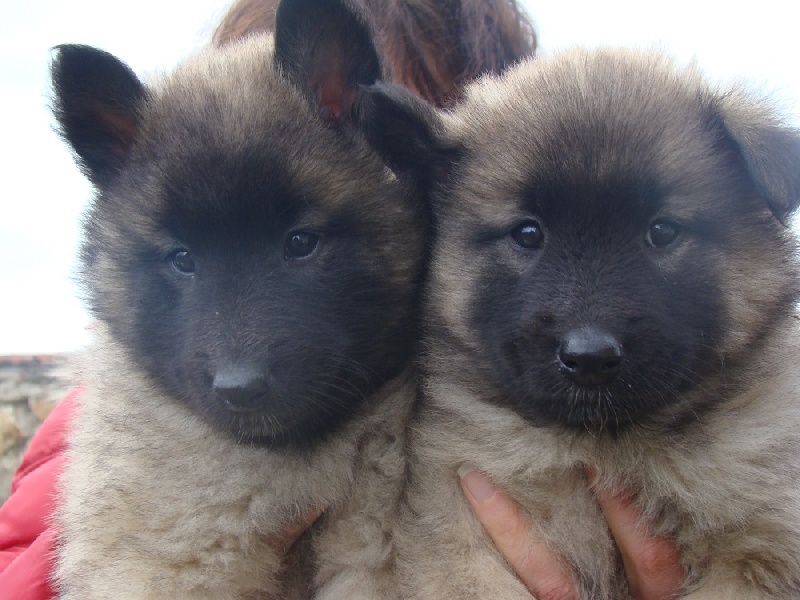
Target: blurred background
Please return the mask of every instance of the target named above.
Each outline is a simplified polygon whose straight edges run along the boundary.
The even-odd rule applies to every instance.
[[[80,348],[87,340],[85,329],[89,319],[72,279],[79,238],[80,216],[91,194],[90,186],[76,168],[68,151],[54,132],[48,108],[47,72],[50,47],[62,43],[85,43],[105,49],[120,57],[145,78],[167,69],[205,43],[227,6],[226,0],[138,0],[129,4],[96,0],[33,0],[6,4],[0,30],[0,173],[2,182],[0,222],[0,355],[65,353]],[[800,123],[800,59],[796,45],[800,6],[783,0],[765,0],[761,2],[710,2],[679,0],[657,3],[626,0],[523,0],[536,22],[542,54],[578,43],[590,45],[615,44],[644,47],[661,46],[684,62],[694,58],[714,80],[742,79],[778,99],[794,121]]]
[[[124,59],[138,74],[153,74],[168,68],[206,42],[227,5],[226,0],[159,1],[147,0],[125,3],[94,0],[33,0],[26,2],[5,3],[0,28],[0,179],[0,355],[63,352],[78,349],[88,340],[84,330],[89,318],[78,298],[78,291],[72,280],[79,239],[80,216],[91,195],[91,187],[75,166],[69,151],[54,132],[48,105],[48,76],[49,48],[61,43],[84,43],[105,49]]]

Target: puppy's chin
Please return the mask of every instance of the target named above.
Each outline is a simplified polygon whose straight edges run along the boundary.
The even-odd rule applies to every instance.
[[[564,382],[544,388],[541,384],[518,380],[515,386],[501,393],[497,402],[510,408],[536,427],[558,427],[573,431],[594,434],[606,433],[615,434],[635,424],[646,422],[658,410],[623,386],[606,385],[582,386]],[[680,398],[674,394],[671,398],[661,397],[658,402],[663,405],[678,402]]]
[[[547,394],[533,394],[527,398],[526,406],[518,405],[515,409],[532,423],[542,426],[558,426],[570,430],[581,431],[593,434],[608,433],[613,435],[635,424],[647,423],[659,409],[652,401],[635,395],[623,385],[617,386],[610,385],[580,386],[565,383]],[[663,395],[659,397],[657,403],[664,407],[679,401],[677,393],[670,396]]]
[[[339,372],[334,373],[323,379],[319,376],[276,378],[270,381],[269,389],[254,394],[245,401],[237,401],[215,390],[210,376],[191,376],[180,383],[178,397],[211,426],[241,444],[253,445],[277,449],[288,448],[306,449],[335,433],[356,413],[376,387],[372,382]]]
[[[307,415],[297,414],[285,415],[281,418],[267,411],[250,415],[226,414],[222,411],[215,411],[213,415],[204,415],[211,424],[233,438],[238,444],[258,446],[277,450],[286,449],[306,450],[312,448],[319,442],[329,436],[345,423],[355,408],[345,411],[328,411],[325,420],[314,414]]]
[[[306,392],[305,395],[279,397],[272,395],[261,399],[259,406],[245,412],[235,409],[211,395],[207,395],[201,399],[193,397],[191,408],[216,429],[233,438],[237,443],[278,449],[287,448],[307,449],[338,430],[355,413],[362,402],[360,397],[333,400],[322,395]]]

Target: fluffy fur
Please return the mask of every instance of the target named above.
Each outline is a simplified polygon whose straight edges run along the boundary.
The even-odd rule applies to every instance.
[[[410,171],[432,190],[437,231],[427,292],[424,397],[410,439],[410,480],[396,543],[405,598],[529,598],[493,547],[463,498],[456,473],[461,466],[483,470],[521,502],[543,537],[573,571],[585,599],[627,597],[619,558],[583,473],[584,466],[592,467],[598,489],[627,489],[636,494],[644,520],[677,542],[687,573],[687,599],[783,599],[800,596],[800,378],[794,362],[800,343],[795,307],[799,289],[795,242],[784,222],[800,203],[800,133],[782,123],[769,106],[741,90],[714,90],[696,70],[678,67],[659,53],[578,50],[523,63],[500,78],[489,78],[470,88],[465,103],[450,113],[437,113],[398,88],[378,85],[364,92],[360,111],[374,145],[400,170]]]
[[[389,172],[349,121],[358,85],[375,82],[381,68],[365,20],[355,7],[337,0],[285,0],[278,13],[275,39],[257,38],[224,49],[206,51],[152,84],[143,84],[122,62],[99,50],[78,46],[61,46],[53,64],[56,115],[66,139],[98,191],[86,219],[83,272],[91,307],[99,322],[86,361],[86,387],[72,433],[57,520],[62,529],[56,578],[61,598],[235,599],[285,594],[275,534],[313,506],[329,507],[307,545],[317,577],[290,593],[328,598],[392,597],[387,531],[404,470],[403,427],[415,393],[410,365],[416,330],[414,314],[425,248],[426,214],[409,189]]]

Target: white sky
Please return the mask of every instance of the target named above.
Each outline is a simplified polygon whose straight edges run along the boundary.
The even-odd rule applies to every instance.
[[[0,355],[77,350],[88,340],[84,329],[89,320],[71,278],[77,252],[80,216],[92,192],[53,130],[47,106],[48,48],[61,43],[85,43],[108,50],[127,62],[137,73],[145,75],[166,69],[204,43],[227,6],[227,0],[140,0],[124,3],[95,0],[30,0],[5,4],[0,23],[0,109],[0,233]],[[654,3],[641,0],[524,0],[533,15],[544,54],[574,44],[648,47],[658,45],[684,61],[694,58],[714,80],[743,79],[756,88],[772,94],[796,124],[800,125],[800,52],[796,49],[800,6],[789,0],[764,0],[760,2],[681,0]]]

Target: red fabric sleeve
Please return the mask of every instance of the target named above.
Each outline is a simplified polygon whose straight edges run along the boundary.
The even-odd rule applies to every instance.
[[[0,600],[49,600],[56,596],[49,581],[56,538],[56,531],[49,521],[55,507],[57,482],[63,465],[67,431],[74,407],[82,391],[76,389],[57,405],[33,437],[12,482],[11,494],[0,509]]]

